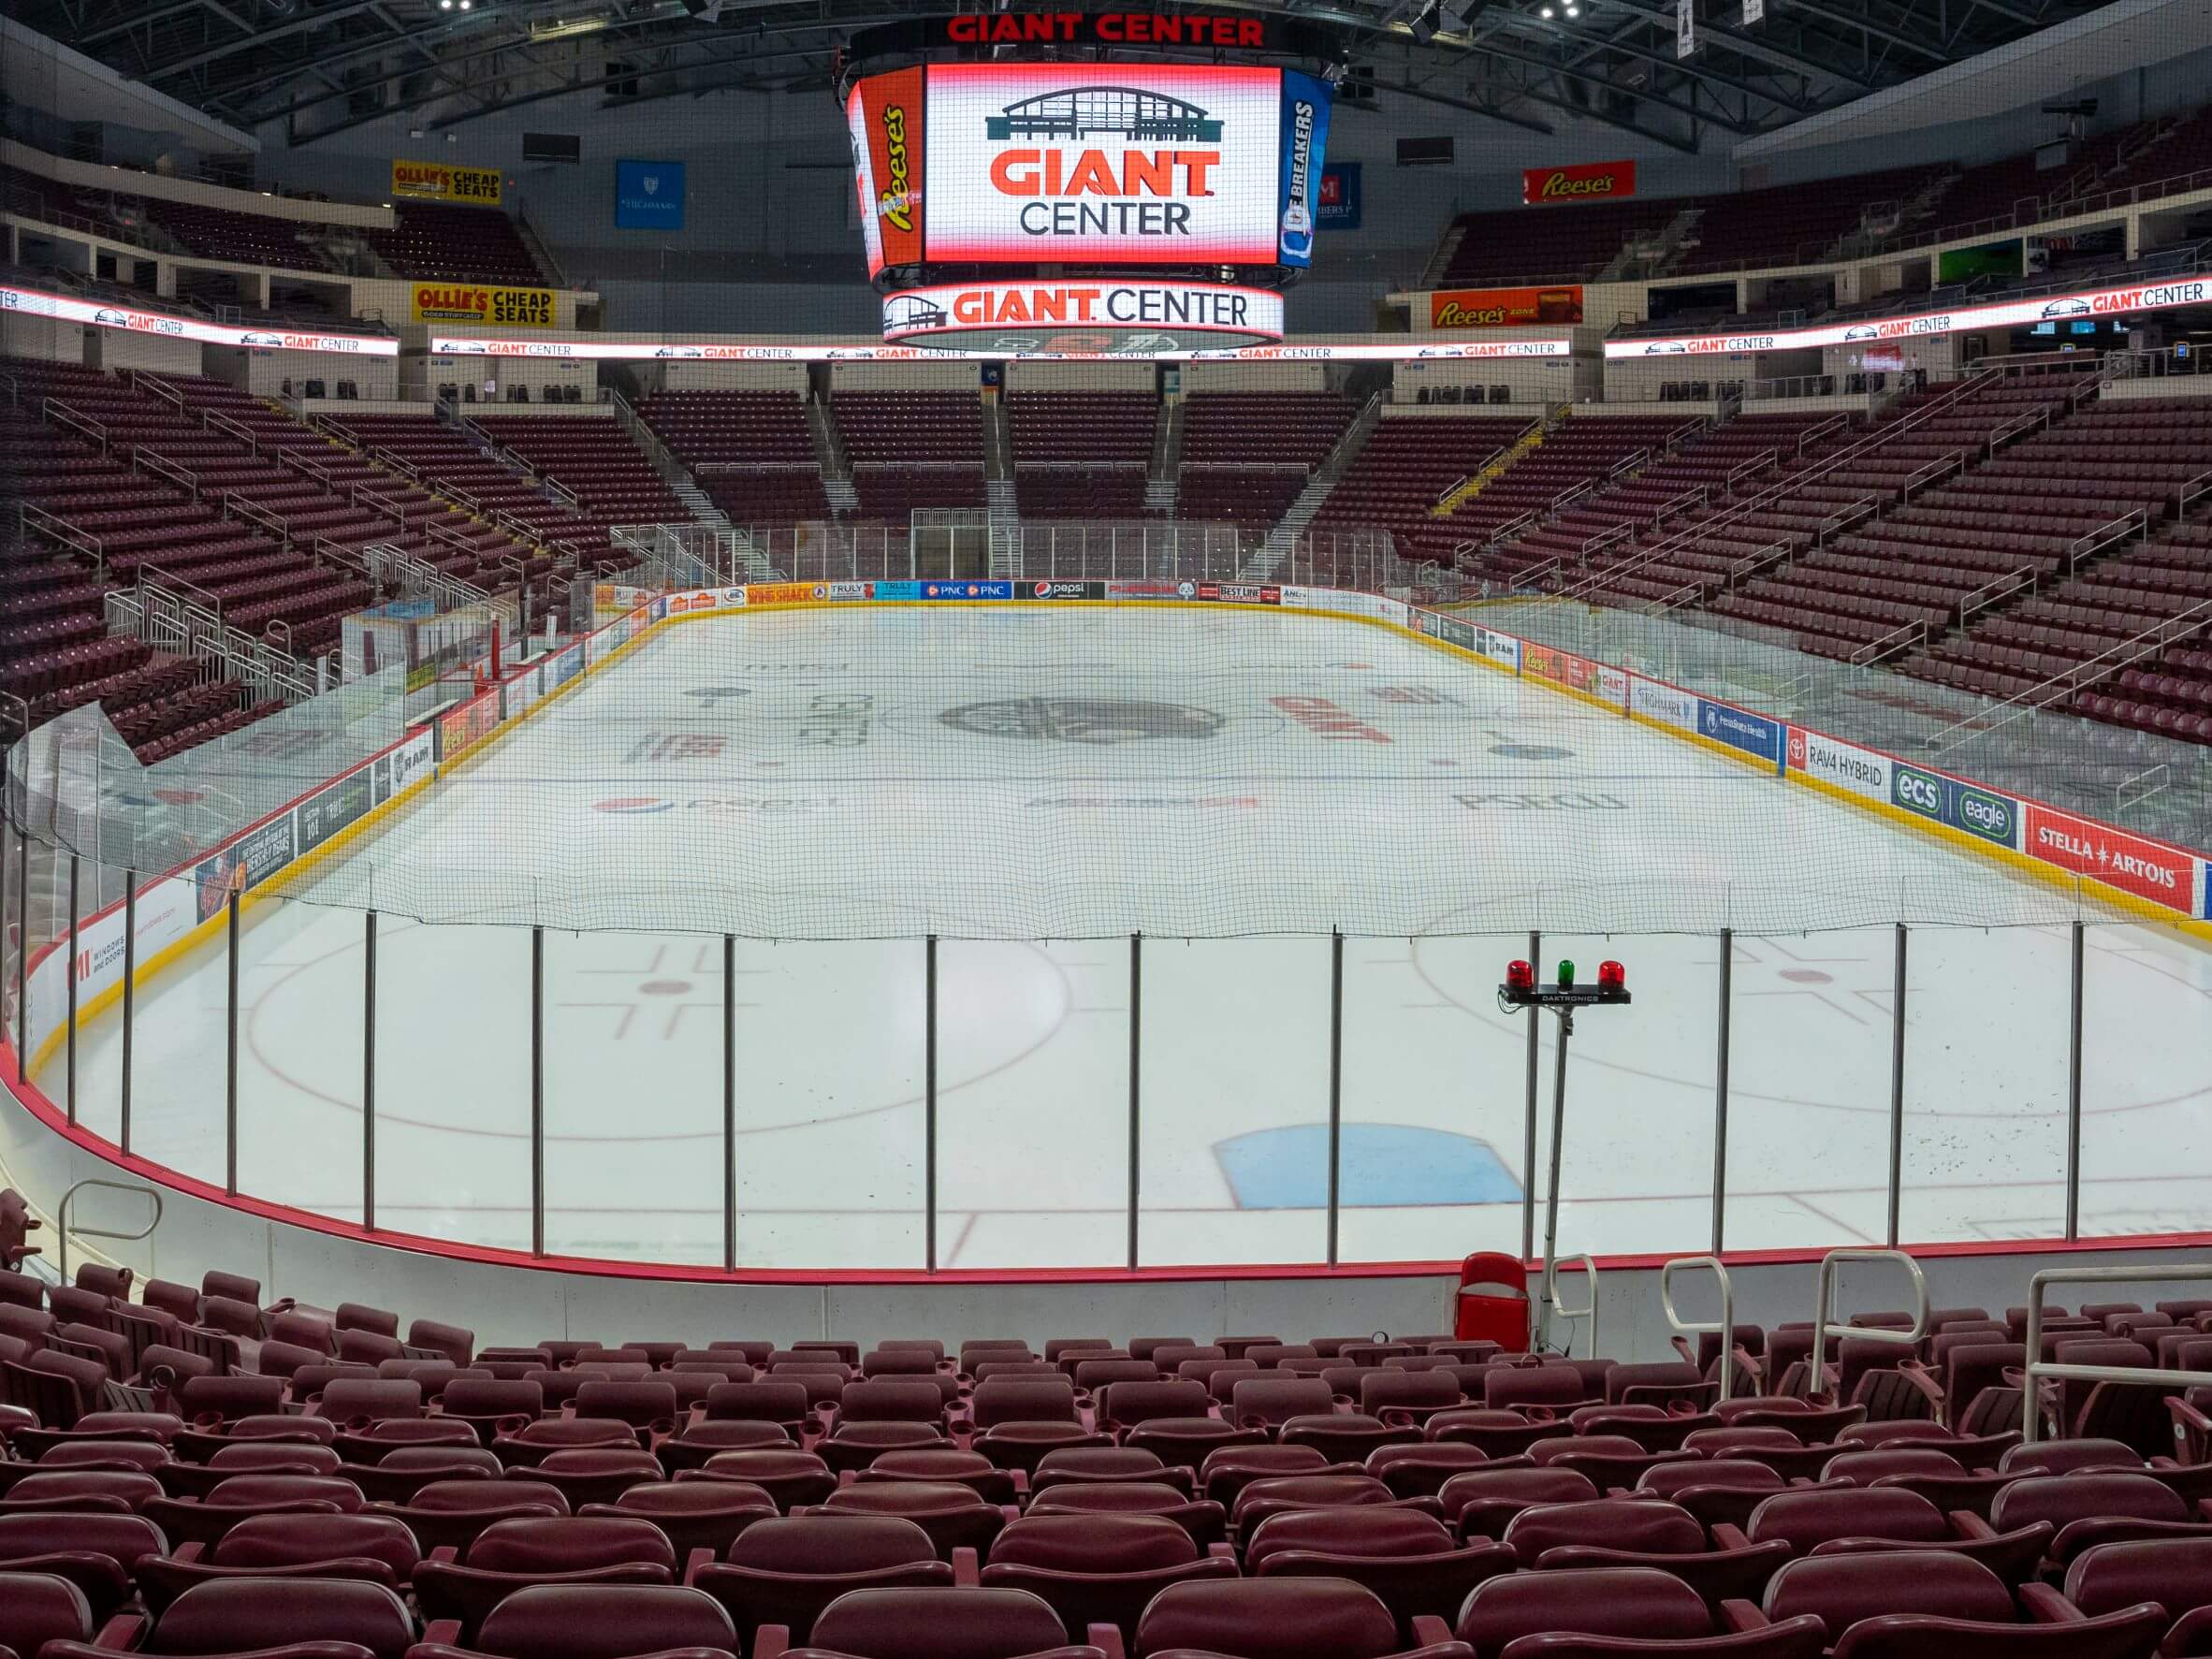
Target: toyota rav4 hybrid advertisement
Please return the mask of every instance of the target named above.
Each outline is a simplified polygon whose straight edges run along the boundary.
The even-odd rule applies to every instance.
[[[1257,66],[1100,64],[946,63],[868,78],[854,85],[846,108],[870,270],[921,263],[1309,264],[1331,107],[1327,83],[1301,74]]]
[[[1739,335],[1706,335],[1671,338],[1635,337],[1605,342],[1605,357],[1618,359],[1651,356],[1734,354],[1870,342],[1988,329],[2028,327],[2055,319],[2105,316],[2117,317],[2212,303],[2212,278],[2192,278],[2060,295],[2045,294],[1952,310]]]

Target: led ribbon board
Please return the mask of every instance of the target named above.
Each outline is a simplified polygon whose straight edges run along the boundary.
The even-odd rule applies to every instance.
[[[291,350],[397,357],[400,346],[396,339],[308,331],[280,327],[241,327],[210,323],[95,300],[85,300],[20,287],[0,285],[0,312],[43,316],[68,323],[225,346],[274,350]]]
[[[814,362],[914,362],[950,355],[985,360],[1006,359],[1085,361],[1139,355],[1157,359],[1259,362],[1401,361],[1426,360],[1489,361],[1535,358],[1564,362],[1572,349],[1569,337],[1415,344],[1413,341],[1276,343],[1224,348],[1216,338],[1208,348],[1110,352],[1077,348],[1072,340],[1056,349],[968,349],[904,344],[670,342],[649,338],[600,337],[551,341],[432,334],[428,348],[433,357],[530,357],[583,361]],[[1279,307],[1281,297],[1259,291]]]
[[[894,292],[883,302],[883,335],[887,342],[974,350],[1001,356],[1039,353],[1145,357],[1189,350],[1230,350],[1275,342],[1283,337],[1284,307],[1280,293],[1246,287],[1184,282],[1108,280],[1092,282],[1015,282],[947,284]]]

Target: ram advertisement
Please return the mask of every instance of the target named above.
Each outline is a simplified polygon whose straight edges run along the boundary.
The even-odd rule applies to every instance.
[[[1273,265],[1285,235],[1284,73],[1255,66],[1008,63],[933,64],[926,72],[926,254],[932,263],[1070,262]],[[1310,259],[1311,199],[1325,133],[1325,101],[1313,127],[1302,238]],[[872,111],[877,95],[863,82],[864,104]],[[879,194],[888,187],[880,167],[873,182]]]

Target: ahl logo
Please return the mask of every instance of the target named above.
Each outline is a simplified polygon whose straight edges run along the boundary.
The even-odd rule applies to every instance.
[[[635,815],[663,812],[673,808],[674,802],[662,797],[613,797],[595,802],[592,809],[598,812],[616,815]]]

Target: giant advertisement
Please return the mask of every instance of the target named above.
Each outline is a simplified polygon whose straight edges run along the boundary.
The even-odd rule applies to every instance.
[[[1282,71],[1255,66],[982,63],[932,65],[926,75],[926,252],[931,262],[1277,263],[1282,210]]]

